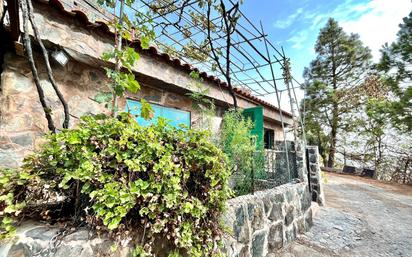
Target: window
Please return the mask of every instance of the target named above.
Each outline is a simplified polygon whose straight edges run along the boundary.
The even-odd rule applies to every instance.
[[[265,149],[273,149],[274,143],[274,130],[265,128],[264,131],[264,143]]]
[[[128,108],[130,108],[130,114],[137,115],[136,119],[139,124],[143,126],[147,126],[157,122],[157,118],[160,117],[167,118],[171,126],[177,127],[182,124],[190,127],[191,121],[191,117],[190,112],[181,110],[174,108],[167,107],[151,103],[151,106],[154,112],[154,117],[150,120],[145,120],[144,118],[140,117],[141,103],[138,101],[127,99],[126,111],[129,111]]]

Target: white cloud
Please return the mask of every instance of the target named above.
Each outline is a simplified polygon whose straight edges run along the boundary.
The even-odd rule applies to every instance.
[[[382,45],[387,42],[390,43],[396,39],[396,34],[399,29],[398,25],[402,22],[402,18],[408,15],[412,8],[412,4],[410,0],[394,0],[390,1],[386,0],[374,0],[367,3],[368,12],[354,20],[347,20],[339,23],[346,32],[350,32],[359,34],[361,39],[364,43],[367,46],[372,50],[372,54],[375,61],[379,60],[380,56],[380,50]]]
[[[300,8],[296,10],[296,12],[288,16],[286,19],[282,20],[278,20],[274,23],[274,27],[278,28],[283,29],[290,27],[299,15],[303,12],[303,8]]]
[[[332,17],[340,22],[344,21],[353,20],[360,17],[370,11],[371,7],[367,4],[362,3],[362,4],[357,3],[357,5],[354,0],[346,0],[335,8],[335,9],[328,12],[322,12],[318,10],[312,10],[305,13],[303,17],[311,23],[310,28],[311,30],[315,30],[324,25],[328,18]]]
[[[302,81],[303,68],[307,66],[315,54],[313,46],[320,29],[325,25],[329,17],[335,18],[347,33],[358,33],[364,44],[372,50],[374,61],[378,61],[380,57],[380,50],[382,45],[387,42],[390,43],[396,39],[396,34],[399,29],[398,25],[402,22],[402,18],[407,16],[412,9],[412,2],[409,0],[371,0],[367,1],[351,0],[344,0],[337,6],[333,10],[325,11],[326,6],[318,6],[311,9],[305,9],[299,16],[299,28],[290,32],[291,37],[287,40],[287,44],[291,49],[289,55],[294,56],[292,64],[293,69],[292,71],[296,78]],[[281,106],[287,110],[290,109],[284,101],[282,96]],[[302,98],[300,93],[299,93],[298,99]],[[298,22],[296,17],[294,23]]]
[[[398,25],[402,22],[402,18],[408,15],[412,7],[412,2],[409,0],[371,0],[367,2],[360,3],[354,0],[346,0],[337,6],[335,9],[328,12],[322,12],[320,6],[315,9],[303,11],[299,10],[288,17],[285,21],[278,21],[278,26],[290,26],[299,14],[303,22],[307,24],[304,29],[291,33],[292,37],[287,40],[291,45],[292,48],[300,50],[307,48],[313,49],[312,43],[307,40],[315,33],[317,34],[320,28],[325,25],[329,17],[335,18],[347,33],[358,33],[362,42],[372,50],[372,54],[375,62],[380,59],[380,50],[383,44],[393,42],[396,38],[396,34],[399,29]]]
[[[329,17],[332,17],[338,20],[339,22],[361,17],[363,13],[364,14],[370,11],[371,7],[365,5],[357,4],[353,4],[354,0],[346,0],[335,8],[334,10],[327,12],[322,12],[319,7],[315,9],[304,11],[298,11],[302,9],[301,8],[296,12],[294,14],[290,15],[288,19],[284,21],[279,21],[277,22],[279,26],[288,24],[291,25],[298,15],[302,15],[302,20],[308,25],[302,30],[291,33],[293,36],[286,41],[290,42],[292,44],[291,47],[295,49],[303,49],[308,46],[308,40],[310,36],[314,33],[318,33],[318,31],[326,22]],[[310,46],[311,50],[314,47]]]
[[[297,49],[302,49],[306,46],[305,42],[307,41],[309,34],[308,35],[308,30],[301,30],[293,34],[295,35],[293,36],[286,41],[290,42],[292,44],[292,48]]]

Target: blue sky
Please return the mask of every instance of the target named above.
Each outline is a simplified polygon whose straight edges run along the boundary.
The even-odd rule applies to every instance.
[[[304,67],[308,66],[315,55],[313,48],[320,29],[325,25],[328,18],[331,17],[335,18],[347,33],[358,33],[363,43],[371,49],[375,61],[379,60],[380,55],[379,50],[385,42],[391,42],[395,40],[398,29],[398,24],[402,22],[402,18],[408,15],[412,8],[412,4],[411,0],[245,0],[241,8],[246,15],[256,23],[262,20],[264,26],[272,42],[283,46],[288,57],[291,57],[293,75],[299,80],[303,81],[302,75]],[[282,100],[282,106],[285,106]]]
[[[320,29],[325,25],[328,18],[332,17],[336,19],[346,32],[358,33],[365,44],[371,48],[375,60],[379,60],[379,48],[386,42],[392,42],[396,37],[396,33],[403,17],[407,16],[412,9],[412,2],[409,0],[245,0],[242,9],[256,24],[261,19],[266,31],[269,35],[272,41],[284,47],[287,55],[291,58],[295,75],[300,77],[304,66],[308,65],[315,55],[313,48]]]

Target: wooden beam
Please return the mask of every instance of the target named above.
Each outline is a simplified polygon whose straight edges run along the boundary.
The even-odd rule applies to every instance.
[[[19,10],[19,0],[7,0],[7,5],[10,21],[10,32],[11,40],[14,41],[18,41],[20,34],[20,29]]]

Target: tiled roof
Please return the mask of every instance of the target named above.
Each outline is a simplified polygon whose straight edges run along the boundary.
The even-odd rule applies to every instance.
[[[93,17],[87,14],[92,6],[87,7],[81,6],[73,0],[73,5],[67,4],[67,1],[57,0],[36,0],[39,2],[47,3],[61,12],[77,19],[87,27],[97,29],[102,32],[110,35],[114,37],[114,33],[110,29],[104,15],[99,16],[93,15]],[[201,78],[216,84],[227,89],[229,88],[226,82],[222,81],[216,76],[209,75],[205,72],[200,71],[191,65],[181,61],[181,60],[171,57],[169,54],[160,52],[156,47],[150,45],[149,49],[143,51],[160,58],[166,62],[174,65],[174,67],[178,67],[189,73],[193,71],[199,72]],[[279,108],[259,98],[244,90],[235,87],[234,89],[235,93],[248,99],[274,110],[279,111]],[[292,117],[291,113],[282,110],[282,114]],[[141,42],[136,41],[135,47],[139,48]]]

